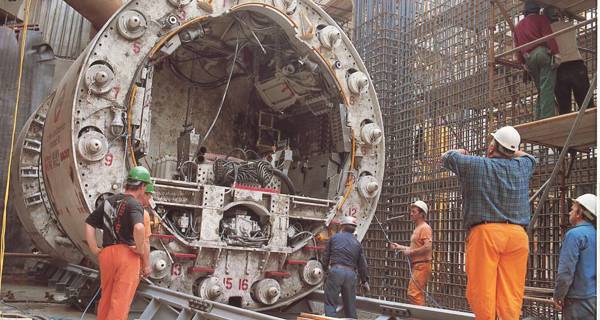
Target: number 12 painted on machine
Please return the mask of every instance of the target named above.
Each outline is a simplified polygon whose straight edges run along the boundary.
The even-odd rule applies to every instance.
[[[248,279],[244,279],[240,278],[237,283],[237,289],[240,290],[244,291],[248,290],[249,286],[248,283]],[[223,277],[223,284],[225,288],[225,289],[229,290],[233,288],[233,278],[229,277],[225,277],[224,279]]]

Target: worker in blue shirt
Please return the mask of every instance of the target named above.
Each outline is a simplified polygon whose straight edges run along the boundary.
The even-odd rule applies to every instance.
[[[367,264],[361,244],[353,235],[357,225],[356,218],[351,216],[344,216],[341,220],[341,232],[337,233],[328,241],[322,262],[325,271],[328,271],[324,287],[325,295],[325,315],[331,317],[336,316],[340,292],[341,291],[343,303],[343,308],[346,318],[357,319],[356,304],[356,290],[357,272],[363,288],[366,292],[370,290],[368,282]]]
[[[556,278],[556,283],[553,297],[555,308],[562,311],[564,320],[575,319],[579,320],[596,319],[596,230],[595,226],[596,220],[596,195],[590,194],[585,194],[574,200],[569,215],[569,223],[574,226],[566,233],[560,253],[558,272]]]
[[[461,186],[464,227],[468,230],[465,265],[467,278],[466,298],[477,320],[494,320],[498,318],[506,320],[516,320],[520,318],[525,286],[529,248],[528,235],[523,228],[530,223],[531,210],[528,199],[529,182],[536,164],[534,157],[519,150],[520,135],[513,127],[507,126],[494,131],[485,157],[468,155],[465,149],[451,150],[442,156],[443,167],[455,173]]]

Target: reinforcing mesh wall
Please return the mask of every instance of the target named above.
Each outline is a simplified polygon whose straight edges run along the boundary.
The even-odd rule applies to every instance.
[[[372,296],[382,299],[407,302],[406,290],[410,276],[406,258],[388,249],[382,229],[389,235],[392,241],[407,245],[414,227],[409,218],[409,204],[416,200],[426,201],[430,208],[428,220],[433,230],[433,274],[427,290],[432,299],[428,299],[427,305],[458,310],[469,310],[465,295],[466,284],[464,242],[467,233],[462,224],[462,200],[456,176],[441,168],[440,155],[449,149],[464,148],[474,155],[484,155],[491,132],[504,125],[516,125],[532,121],[537,92],[532,81],[524,82],[522,70],[494,60],[494,55],[513,49],[512,34],[496,3],[504,7],[514,23],[519,20],[523,2],[516,0],[489,1],[481,0],[356,0],[355,5],[355,27],[354,42],[366,65],[375,86],[383,113],[386,136],[386,171],[381,200],[370,230],[363,241],[370,268]],[[549,302],[531,297],[535,294],[547,294],[553,289],[561,242],[568,225],[569,199],[586,192],[596,192],[596,152],[590,148],[567,157],[573,164],[569,174],[561,174],[552,187],[530,242],[530,251],[523,316],[544,319],[558,319]],[[525,151],[535,156],[540,161],[531,181],[530,196],[548,179],[557,161],[560,149],[524,144]],[[578,30],[579,46],[594,50],[581,50],[591,78],[596,69],[595,56],[597,24],[593,22]],[[587,19],[597,17],[595,8],[579,14]],[[515,60],[511,55],[503,58]]]

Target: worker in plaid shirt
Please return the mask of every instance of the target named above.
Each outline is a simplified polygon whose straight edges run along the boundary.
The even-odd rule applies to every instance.
[[[487,157],[471,156],[463,149],[449,151],[442,155],[443,167],[455,173],[460,181],[463,201],[464,226],[468,231],[466,246],[467,300],[477,319],[519,319],[523,300],[528,253],[528,236],[524,228],[530,221],[531,212],[528,198],[529,182],[536,164],[536,158],[519,150],[520,135],[513,127],[507,126],[496,131],[487,149]]]

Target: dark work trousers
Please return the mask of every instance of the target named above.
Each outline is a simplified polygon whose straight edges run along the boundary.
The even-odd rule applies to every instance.
[[[339,268],[334,266],[329,271],[326,278],[324,291],[325,293],[325,316],[332,317],[336,316],[336,307],[338,306],[340,291],[342,295],[343,307],[345,317],[350,318],[357,319],[356,307],[355,303],[356,299],[356,286],[357,278],[356,273],[350,270]]]
[[[575,97],[578,106],[581,107],[590,86],[587,69],[583,61],[580,60],[561,63],[557,71],[557,79],[555,87],[555,93],[559,106],[559,113],[564,114],[572,112],[571,99],[572,92]],[[587,107],[591,107],[593,99],[591,99]]]
[[[588,299],[577,299],[567,298],[564,300],[563,313],[563,320],[596,320],[596,296]]]

